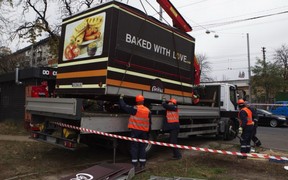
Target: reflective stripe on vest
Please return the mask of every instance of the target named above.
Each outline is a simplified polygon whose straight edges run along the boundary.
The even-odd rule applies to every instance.
[[[246,125],[253,125],[254,124],[252,116],[252,114],[251,110],[250,110],[246,107],[242,108],[244,109],[240,109],[243,110],[247,113],[247,121]],[[238,116],[241,121],[240,120],[240,125],[242,125],[242,120],[240,118],[240,113],[241,111],[238,113]]]
[[[168,124],[169,123],[179,123],[179,116],[178,109],[175,111],[171,111],[167,110],[166,116]]]
[[[144,131],[149,131],[149,114],[150,112],[148,108],[143,105],[136,105],[137,109],[137,113],[134,115],[130,115],[128,126],[128,128]]]

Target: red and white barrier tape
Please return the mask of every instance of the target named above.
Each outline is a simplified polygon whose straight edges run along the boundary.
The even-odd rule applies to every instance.
[[[206,152],[222,154],[229,155],[245,156],[249,157],[258,158],[270,159],[277,160],[283,160],[288,161],[288,157],[275,156],[271,156],[266,154],[248,153],[232,152],[231,151],[217,150],[207,148],[203,148],[190,146],[174,144],[167,143],[154,141],[139,139],[129,137],[118,135],[112,134],[94,130],[89,129],[75,126],[58,122],[52,122],[55,124],[62,127],[79,130],[79,131],[91,133],[115,138],[120,139],[138,142],[145,143],[162,146],[168,147],[172,147],[177,148],[191,150]]]
[[[288,104],[271,104],[257,103],[252,103],[249,105],[260,106],[288,106]]]

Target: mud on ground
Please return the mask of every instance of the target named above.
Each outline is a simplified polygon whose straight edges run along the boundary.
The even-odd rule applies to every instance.
[[[284,169],[284,165],[288,165],[288,162],[284,163],[269,162],[268,159],[253,158],[243,159],[236,158],[238,156],[217,154],[205,152],[182,150],[184,157],[183,159],[175,163],[175,161],[169,159],[172,154],[170,151],[165,151],[165,154],[161,153],[161,157],[157,157],[153,158],[149,161],[149,170],[155,175],[167,176],[169,171],[181,177],[189,177],[205,179],[230,179],[241,180],[245,179],[254,180],[262,179],[266,180],[281,180],[287,179],[288,175],[288,171]],[[229,144],[229,142],[217,141],[210,141],[208,140],[204,142],[198,141],[191,144],[191,146],[201,147],[205,148],[218,149],[229,151],[238,151],[238,145]],[[260,148],[258,153],[279,156],[288,157],[288,152]],[[147,177],[143,176],[135,179],[146,179]],[[175,164],[169,164],[170,162]]]
[[[39,179],[52,180],[60,179],[73,173],[92,166],[98,163],[108,162],[113,163],[113,151],[101,148],[93,149],[84,146],[75,151],[70,151],[52,146],[44,143],[38,142],[14,141],[8,140],[0,140],[0,179]],[[183,158],[177,161],[171,159],[171,150],[164,147],[158,147],[148,160],[146,172],[136,175],[134,179],[149,179],[150,175],[158,176],[171,177],[175,176],[208,179],[250,179],[263,179],[276,180],[287,179],[288,175],[288,171],[283,168],[285,164],[281,163],[270,162],[262,159],[239,159],[235,156],[196,151],[182,150]],[[223,143],[222,141],[210,140],[192,140],[179,142],[197,147],[205,147],[213,149],[220,149],[232,151],[238,151],[237,146]],[[266,153],[272,155],[278,155],[288,157],[288,153],[263,148],[261,153]],[[117,153],[116,162],[130,162],[130,158],[126,155]]]

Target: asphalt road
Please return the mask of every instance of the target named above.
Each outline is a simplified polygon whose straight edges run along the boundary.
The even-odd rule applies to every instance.
[[[288,141],[287,137],[288,133],[288,126],[272,128],[273,127],[265,127],[259,126],[257,130],[257,134],[256,136],[261,140],[263,147],[268,148],[286,151],[288,151]]]
[[[257,130],[257,136],[260,140],[262,142],[262,146],[267,149],[271,149],[284,151],[288,151],[288,141],[287,137],[288,133],[288,126],[276,127],[277,128],[259,126]],[[34,140],[32,140],[27,136],[18,136],[4,135],[0,135],[0,140],[27,141],[38,142]],[[199,141],[199,142],[203,143],[203,140],[208,141],[213,141],[213,137],[212,139],[208,137],[204,136],[195,138],[194,136],[193,141],[195,142]],[[230,141],[223,141],[226,143],[228,142],[232,144],[239,144],[239,140],[240,139],[236,138],[234,140]],[[181,143],[183,144],[184,143],[185,145],[185,142]]]
[[[262,144],[263,147],[268,149],[272,149],[284,151],[288,151],[288,137],[287,139],[288,131],[288,126],[277,127],[275,128],[269,127],[259,126],[257,130],[257,134],[256,135],[260,140]],[[231,142],[236,144],[238,143],[239,145],[239,139],[237,138],[231,141]]]

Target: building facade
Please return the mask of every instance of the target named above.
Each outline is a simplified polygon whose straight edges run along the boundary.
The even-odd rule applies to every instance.
[[[25,104],[26,98],[31,96],[31,90],[33,86],[39,86],[44,81],[46,81],[48,85],[48,89],[52,94],[55,87],[55,81],[57,73],[56,69],[45,67],[38,68],[34,67],[34,68],[23,69],[18,71],[18,78],[15,72],[2,75],[0,75],[0,121],[16,121],[23,122],[24,119],[29,120],[25,111]]]

